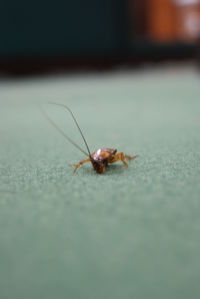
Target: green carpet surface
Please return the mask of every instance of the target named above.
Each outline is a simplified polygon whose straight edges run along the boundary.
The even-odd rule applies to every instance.
[[[164,66],[157,69],[148,68],[136,71],[118,71],[108,73],[47,77],[19,80],[0,80],[0,299],[6,299],[56,299],[81,299],[182,298],[198,298],[200,293],[200,138],[200,90],[199,75],[192,66],[182,67]],[[48,100],[69,105],[75,114],[92,151],[102,147],[113,147],[128,154],[139,154],[138,158],[130,163],[127,170],[119,163],[111,166],[104,175],[97,175],[89,164],[84,165],[74,176],[72,165],[86,157],[70,144],[49,124],[37,105],[41,104],[50,117],[73,139],[84,149],[84,144],[69,114],[62,108],[48,105]]]

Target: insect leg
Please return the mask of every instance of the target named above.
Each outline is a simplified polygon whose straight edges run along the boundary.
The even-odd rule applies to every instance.
[[[125,156],[123,152],[120,152],[118,153],[114,155],[113,154],[112,160],[109,161],[109,163],[114,163],[118,161],[122,161],[122,162],[127,169],[128,165],[125,160]]]
[[[129,161],[134,159],[138,157],[138,155],[133,156],[125,155],[125,159]]]
[[[85,163],[90,162],[92,161],[89,159],[87,159],[85,160],[80,161],[78,164],[75,164],[74,173],[76,172],[79,167]]]

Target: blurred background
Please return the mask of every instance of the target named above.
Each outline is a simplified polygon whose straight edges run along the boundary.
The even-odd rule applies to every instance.
[[[68,1],[60,0],[28,1],[23,0],[17,1],[11,0],[9,1],[1,1],[0,6],[0,75],[35,73],[91,68],[104,69],[119,65],[137,65],[144,62],[171,60],[198,59],[198,47],[200,32],[200,0],[80,0]]]

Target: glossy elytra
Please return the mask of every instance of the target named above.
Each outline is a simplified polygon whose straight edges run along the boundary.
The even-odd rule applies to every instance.
[[[48,120],[66,139],[83,153],[87,156],[87,159],[85,159],[74,165],[74,174],[80,166],[88,162],[92,164],[94,170],[99,174],[100,174],[104,173],[108,165],[114,163],[120,160],[127,169],[128,165],[126,161],[129,161],[134,159],[138,156],[131,156],[127,155],[122,152],[117,153],[117,149],[113,148],[101,148],[91,154],[89,147],[81,130],[79,126],[75,117],[70,109],[66,106],[67,105],[50,102],[50,104],[57,105],[63,107],[68,110],[74,120],[75,123],[82,137],[86,147],[87,151],[88,152],[85,151],[69,137],[51,120],[47,114],[43,111],[44,114]]]

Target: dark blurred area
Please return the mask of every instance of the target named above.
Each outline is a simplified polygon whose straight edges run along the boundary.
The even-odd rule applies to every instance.
[[[58,71],[88,69],[88,68],[101,69],[110,68],[117,65],[134,66],[146,62],[159,62],[165,60],[176,60],[195,59],[199,62],[200,52],[200,0],[194,0],[77,0],[69,1],[59,0],[27,1],[23,0],[17,1],[9,0],[0,2],[0,75],[16,75]]]

